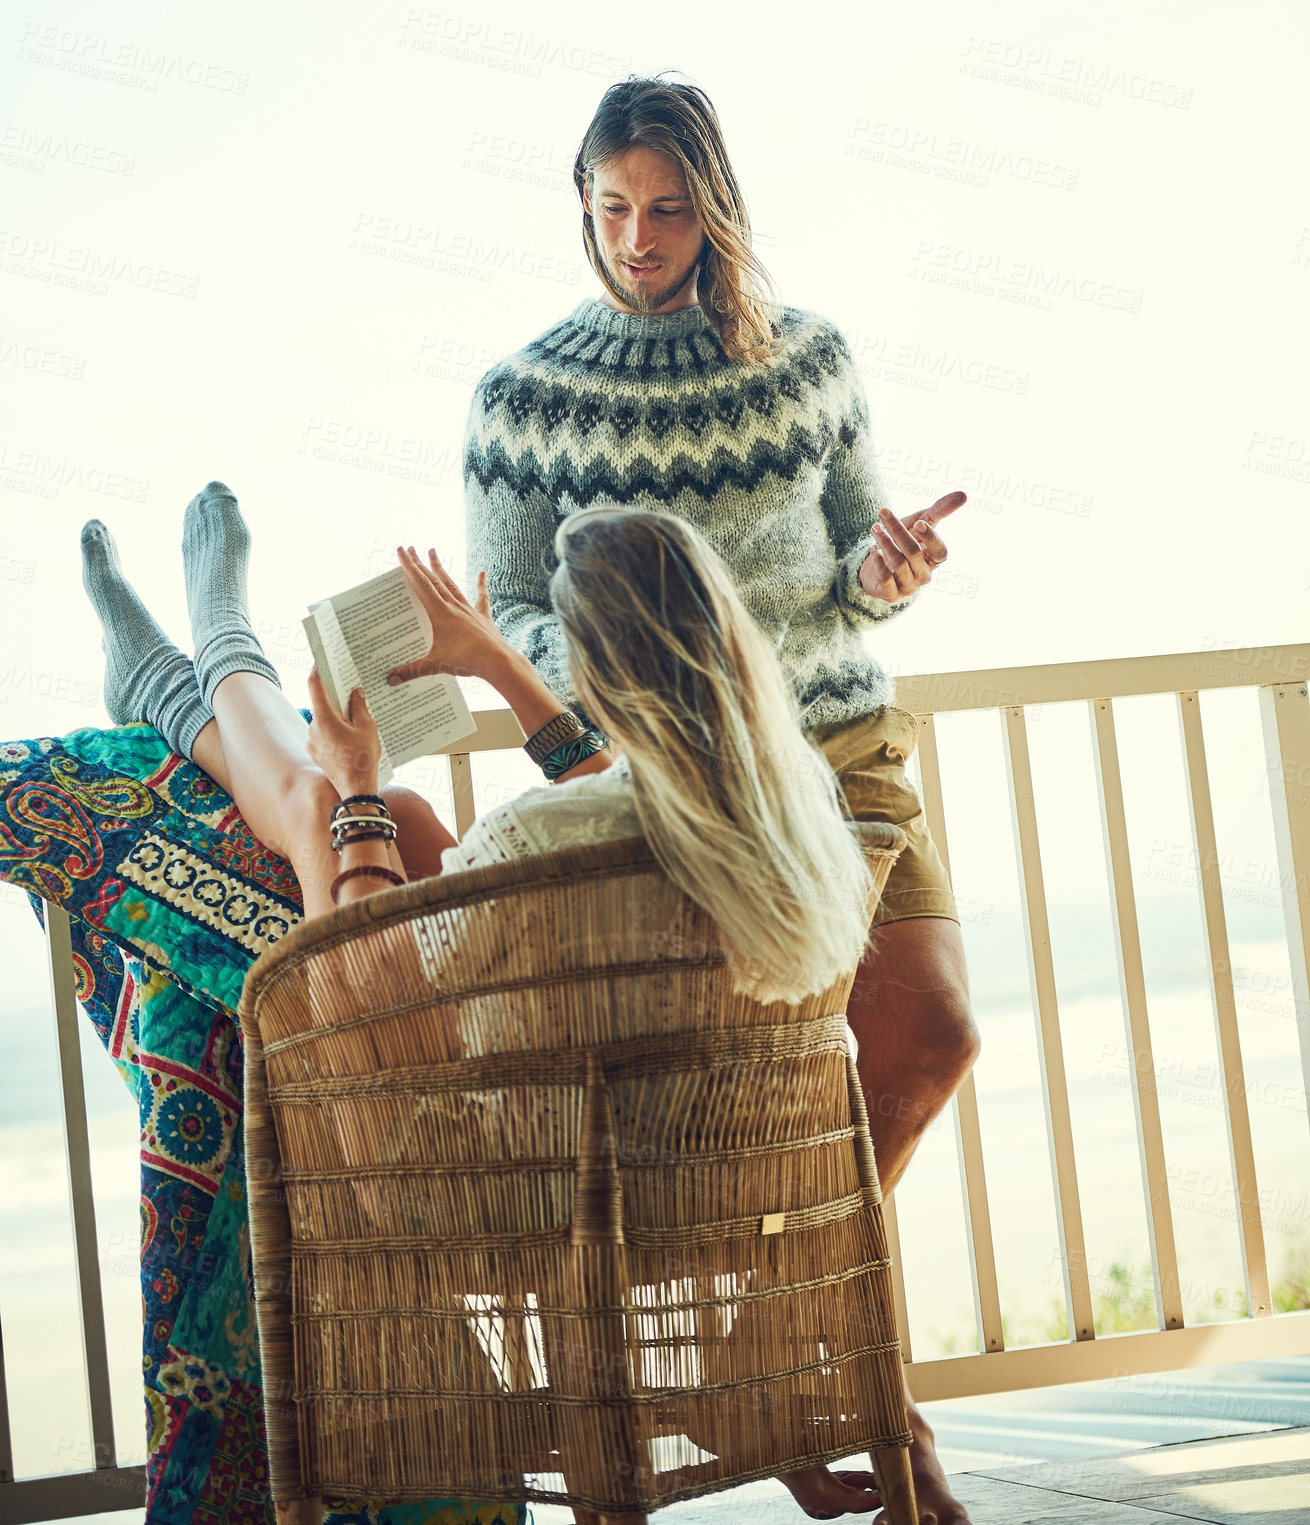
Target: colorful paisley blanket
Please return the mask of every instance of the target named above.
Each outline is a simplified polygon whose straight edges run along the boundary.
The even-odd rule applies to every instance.
[[[242,1045],[235,1014],[246,969],[301,916],[299,889],[288,863],[255,840],[231,800],[205,773],[169,752],[153,727],[137,725],[0,745],[0,878],[70,912],[79,1002],[139,1104],[148,1525],[272,1525],[252,1284],[242,1138]],[[524,1525],[525,1507],[440,1500],[405,1505],[343,1500],[326,1521],[375,1525]]]

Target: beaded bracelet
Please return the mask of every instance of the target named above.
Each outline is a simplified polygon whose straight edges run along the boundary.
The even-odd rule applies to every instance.
[[[391,823],[380,823],[378,828],[356,830],[347,835],[334,838],[331,843],[332,852],[339,852],[344,846],[359,842],[381,840],[389,843],[395,840],[396,834],[394,827],[385,829]]]

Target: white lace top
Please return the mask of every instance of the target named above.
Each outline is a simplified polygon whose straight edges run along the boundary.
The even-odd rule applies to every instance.
[[[626,758],[620,755],[609,769],[551,785],[535,787],[478,818],[461,841],[442,854],[442,872],[447,873],[487,866],[572,846],[589,845],[642,834],[633,801],[631,777]]]

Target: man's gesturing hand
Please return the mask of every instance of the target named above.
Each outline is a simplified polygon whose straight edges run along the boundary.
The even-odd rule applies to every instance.
[[[931,580],[933,570],[946,560],[948,551],[936,531],[936,524],[966,502],[966,493],[957,490],[942,497],[912,520],[912,530],[886,508],[881,509],[878,523],[873,526],[874,547],[861,565],[859,576],[861,585],[868,595],[893,603],[908,596]]]

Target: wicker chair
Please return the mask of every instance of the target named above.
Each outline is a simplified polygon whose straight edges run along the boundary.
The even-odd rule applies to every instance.
[[[853,974],[798,1007],[757,1003],[733,994],[714,923],[661,872],[644,841],[632,839],[417,883],[373,896],[297,929],[251,969],[240,1010],[246,1045],[246,1129],[254,1267],[274,1496],[283,1521],[317,1520],[322,1498],[538,1500],[572,1505],[579,1522],[624,1517],[757,1478],[870,1450],[893,1525],[915,1522],[908,1433],[877,1174],[843,1018]],[[880,890],[904,836],[891,827],[859,827]]]

